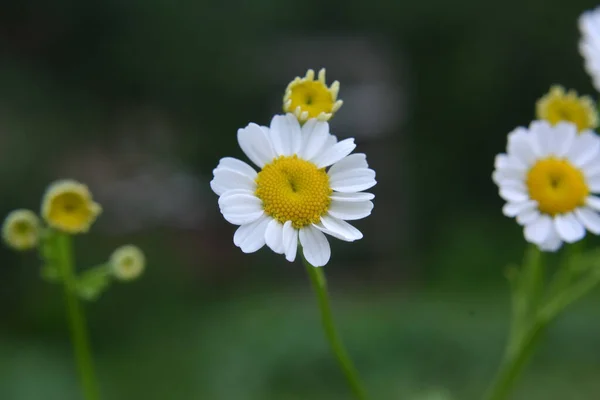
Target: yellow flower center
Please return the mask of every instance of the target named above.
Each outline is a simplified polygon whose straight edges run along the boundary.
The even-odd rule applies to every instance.
[[[584,204],[585,200],[589,193],[589,189],[581,171],[575,167],[567,160],[550,157],[539,161],[529,170],[526,180],[526,183],[531,199],[536,200],[540,211],[553,216],[557,214],[569,212]]]
[[[293,111],[299,106],[302,111],[308,112],[308,118],[315,118],[323,112],[328,113],[332,113],[335,100],[328,88],[322,81],[307,81],[309,80],[298,83],[291,88],[291,94],[288,98],[292,101],[289,109]]]
[[[34,228],[33,227],[29,221],[22,220],[15,222],[15,223],[13,227],[13,233],[16,235],[27,235],[33,232]]]
[[[598,119],[593,101],[587,96],[578,97],[575,91],[565,92],[563,88],[557,86],[552,88],[550,92],[539,100],[537,104],[537,114],[538,118],[546,120],[554,125],[562,121],[571,122],[575,124],[579,131],[587,129],[595,129],[598,125]]]
[[[93,210],[88,206],[88,202],[82,196],[77,193],[69,192],[65,192],[55,196],[52,200],[49,208],[48,219],[54,223],[68,229],[73,229],[75,230],[84,225],[94,216]]]
[[[268,215],[282,223],[292,221],[293,226],[298,229],[313,223],[318,223],[321,217],[326,213],[331,202],[330,196],[332,192],[329,183],[329,178],[324,168],[320,169],[313,163],[303,160],[294,155],[292,156],[280,156],[265,166],[258,174],[256,181],[257,185],[256,196],[263,201],[263,209]]]

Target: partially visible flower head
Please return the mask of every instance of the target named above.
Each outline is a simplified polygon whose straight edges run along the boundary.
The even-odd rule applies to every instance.
[[[59,180],[50,185],[45,194],[42,203],[42,216],[46,221],[50,227],[71,234],[84,233],[88,231],[91,225],[102,211],[101,206],[92,200],[92,196],[87,186],[76,181],[72,180]]]
[[[592,79],[593,85],[597,91],[600,91],[600,7],[597,7],[595,10],[584,12],[579,18],[578,24],[581,35],[579,43],[579,50],[584,59],[584,67],[586,71]]]
[[[30,210],[22,209],[11,211],[5,220],[2,229],[2,235],[5,242],[8,246],[16,250],[22,251],[31,249],[37,246],[41,233],[40,222],[36,214]]]
[[[321,121],[328,121],[333,115],[342,105],[343,101],[337,99],[339,88],[339,81],[334,81],[328,89],[325,80],[325,69],[320,70],[318,76],[318,80],[314,80],[315,74],[313,70],[309,69],[304,78],[296,77],[288,86],[285,92],[283,103],[283,110],[287,113],[294,113],[299,120],[303,122],[311,118],[316,118]]]
[[[117,248],[112,254],[109,261],[111,273],[118,279],[124,281],[129,281],[135,279],[141,275],[145,268],[145,257],[143,252],[138,247],[131,245],[127,245]]]
[[[337,138],[330,134],[328,122],[310,119],[302,126],[293,114],[274,116],[269,128],[251,124],[238,131],[238,141],[241,148],[250,160],[262,170],[257,173],[249,164],[233,158],[223,158],[213,172],[214,178],[211,182],[211,188],[219,197],[219,207],[225,219],[232,224],[240,225],[234,236],[234,244],[246,253],[252,253],[266,245],[278,254],[284,254],[288,261],[294,261],[300,242],[306,260],[314,266],[324,266],[330,258],[330,247],[324,233],[351,242],[362,238],[362,233],[345,221],[366,218],[372,211],[374,194],[361,192],[376,185],[374,170],[368,168],[365,154],[350,154],[356,147],[352,138],[338,142]]]
[[[600,192],[600,137],[590,130],[577,134],[577,127],[571,123],[561,122],[553,126],[546,121],[533,121],[528,128],[519,127],[509,134],[506,153],[496,156],[493,180],[498,185],[500,196],[507,202],[503,208],[504,215],[516,218],[517,222],[524,227],[524,235],[526,240],[537,245],[544,251],[557,251],[564,242],[572,243],[582,239],[585,235],[586,229],[595,234],[600,234],[600,198],[593,194]]]
[[[562,86],[555,85],[551,87],[550,92],[538,100],[536,104],[536,110],[537,118],[548,121],[553,125],[561,121],[574,123],[580,132],[587,129],[595,129],[598,125],[598,118],[594,101],[588,96],[584,96],[578,97],[577,92],[573,90],[566,92]]]

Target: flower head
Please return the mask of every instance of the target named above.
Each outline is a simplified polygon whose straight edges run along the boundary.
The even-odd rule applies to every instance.
[[[300,121],[305,121],[311,118],[316,118],[322,121],[328,121],[333,115],[343,104],[343,100],[337,100],[338,93],[340,84],[336,81],[328,88],[325,82],[325,69],[320,70],[318,76],[318,81],[314,79],[315,74],[313,70],[309,69],[304,78],[296,77],[288,86],[285,93],[283,101],[283,110],[287,113],[294,113]]]
[[[549,93],[539,99],[536,105],[536,110],[537,118],[545,120],[549,122],[553,125],[561,121],[574,123],[580,131],[597,128],[598,124],[598,117],[595,108],[595,102],[588,96],[584,96],[578,97],[577,92],[573,90],[566,92],[563,87],[556,85],[551,87]]]
[[[133,280],[141,275],[145,268],[145,257],[143,252],[138,247],[131,245],[126,245],[120,247],[113,252],[110,258],[109,263],[112,274],[119,280],[126,281]]]
[[[87,232],[91,225],[102,211],[101,206],[93,201],[91,194],[87,186],[78,182],[71,180],[60,180],[50,185],[45,194],[42,203],[42,216],[50,226],[56,229],[70,234],[83,233]]]
[[[348,139],[338,142],[337,138],[330,134],[328,122],[310,119],[301,127],[294,114],[273,117],[269,128],[251,124],[238,131],[238,143],[249,159],[261,169],[258,173],[249,164],[233,158],[223,158],[215,170],[211,188],[219,196],[219,207],[225,219],[232,224],[240,225],[234,236],[234,244],[246,253],[254,252],[266,245],[278,254],[284,254],[288,261],[295,261],[298,243],[302,245],[305,258],[314,266],[324,266],[330,258],[330,247],[324,233],[349,242],[362,239],[362,233],[345,221],[364,218],[371,214],[373,194],[361,192],[376,185],[374,170],[368,168],[365,154],[350,154],[355,148],[354,139]]]
[[[29,210],[21,209],[10,212],[5,220],[2,229],[2,235],[5,242],[9,247],[19,251],[28,250],[36,247],[38,243],[41,232],[39,219],[35,213]]]
[[[584,59],[584,68],[591,77],[593,85],[600,92],[600,7],[597,7],[595,10],[584,12],[579,18],[579,28],[581,35],[579,43],[579,50]]]
[[[506,154],[496,156],[493,180],[499,187],[499,194],[507,202],[503,208],[503,212],[506,216],[515,217],[518,223],[524,226],[524,235],[526,240],[537,245],[544,251],[555,251],[565,242],[572,243],[580,240],[584,237],[586,229],[595,234],[600,234],[600,198],[593,194],[600,191],[600,138],[591,131],[583,131],[578,135],[576,126],[571,123],[561,122],[553,126],[546,121],[533,121],[528,128],[518,128],[509,134]]]

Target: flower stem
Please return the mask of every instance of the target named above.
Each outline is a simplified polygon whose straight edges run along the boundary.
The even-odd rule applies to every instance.
[[[512,279],[511,285],[513,305],[511,319],[511,327],[507,344],[505,350],[504,357],[496,376],[486,395],[486,400],[504,400],[510,394],[517,379],[529,359],[547,324],[547,320],[538,317],[538,310],[544,287],[544,269],[541,251],[535,246],[530,246],[526,251],[521,270]]]
[[[74,271],[73,252],[71,238],[68,234],[58,233],[56,242],[58,259],[58,264],[62,278],[65,291],[65,299],[72,341],[81,384],[85,400],[99,400],[99,395],[98,387],[96,382],[92,357],[84,312],[76,293],[76,281]]]
[[[536,321],[519,340],[517,344],[508,344],[513,351],[506,354],[505,359],[500,368],[492,385],[485,398],[488,400],[502,400],[507,398],[529,358],[531,357],[536,345],[543,333],[547,324],[542,321]]]
[[[323,327],[331,348],[334,353],[352,391],[358,400],[368,399],[359,377],[358,373],[343,344],[336,330],[330,305],[328,296],[326,279],[322,268],[313,267],[303,256],[302,259],[316,294],[321,314]]]

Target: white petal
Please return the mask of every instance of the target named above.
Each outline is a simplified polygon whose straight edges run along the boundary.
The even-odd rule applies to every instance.
[[[267,226],[271,219],[271,218],[264,214],[261,218],[249,224],[241,225],[236,231],[234,235],[234,244],[238,247],[245,253],[252,253],[262,248],[265,244],[265,234]]]
[[[573,213],[564,214],[556,215],[554,219],[554,226],[557,232],[561,239],[568,243],[573,243],[582,239],[585,235],[585,229],[581,222],[577,219]]]
[[[532,136],[532,143],[534,147],[536,153],[539,157],[543,157],[548,155],[552,153],[553,147],[551,137],[552,127],[547,121],[543,120],[536,120],[531,122],[529,127],[529,131]]]
[[[598,156],[598,153],[600,149],[600,142],[596,134],[590,131],[584,131],[577,136],[571,148],[567,154],[567,158],[576,166],[580,167],[591,160]]]
[[[374,170],[367,168],[345,169],[339,169],[331,172],[332,167],[328,173],[330,186],[334,191],[348,193],[357,192],[371,188],[377,183],[375,179],[376,174]]]
[[[350,138],[337,143],[327,149],[310,161],[314,162],[318,168],[323,168],[331,165],[341,160],[352,152],[356,146],[354,142],[354,139]]]
[[[225,192],[219,199],[218,202],[220,209],[225,219],[232,224],[239,225],[248,224],[255,221],[262,216],[264,212],[262,208],[262,201],[256,197],[253,193],[245,190],[240,190],[236,189]]]
[[[591,192],[600,192],[600,175],[596,175],[596,176],[587,179],[587,184]]]
[[[269,223],[266,229],[265,235],[265,239],[267,246],[277,254],[283,254],[285,250],[283,243],[283,226],[278,220],[272,219]]]
[[[527,241],[538,245],[544,242],[551,234],[551,230],[554,230],[551,217],[547,215],[540,215],[540,217],[524,226],[524,235]]]
[[[523,181],[525,178],[525,170],[520,170],[503,169],[499,170],[495,170],[492,174],[492,178],[493,182],[500,186],[505,181],[510,180]]]
[[[539,248],[543,251],[555,252],[556,251],[562,246],[563,242],[559,235],[557,233],[554,229],[551,229],[550,234],[546,240],[543,243],[539,244]]]
[[[373,204],[371,201],[357,202],[343,202],[332,200],[328,211],[331,216],[345,220],[355,220],[364,218],[371,214],[373,208]]]
[[[499,189],[499,194],[502,198],[508,202],[520,203],[529,200],[528,196],[526,192],[519,188],[508,186],[504,186]]]
[[[524,181],[522,180],[518,180],[506,179],[501,182],[500,189],[513,189],[524,193],[528,193],[528,189]]]
[[[373,200],[375,196],[370,193],[363,192],[347,193],[335,192],[331,194],[330,198],[333,200],[345,202],[360,202],[364,201]]]
[[[567,154],[571,148],[577,136],[578,130],[576,125],[572,123],[568,122],[560,122],[553,126],[555,135],[556,147],[555,152],[557,156],[561,157]]]
[[[307,121],[302,128],[302,132],[303,144],[299,153],[298,154],[302,159],[311,160],[319,154],[323,149],[330,135],[329,132],[329,124],[326,122],[317,120],[313,118]]]
[[[243,161],[230,157],[225,157],[220,160],[218,165],[216,169],[224,168],[238,173],[247,176],[252,179],[255,179],[258,173],[249,165]]]
[[[600,211],[600,198],[595,196],[588,196],[586,199],[586,204],[593,209],[597,211]]]
[[[575,214],[582,224],[591,232],[597,235],[600,235],[600,216],[597,212],[592,209],[588,207],[580,207],[575,210]]]
[[[336,173],[354,169],[364,169],[368,168],[368,164],[366,160],[366,155],[362,153],[356,153],[348,156],[342,159],[330,167],[328,174],[333,177]]]
[[[525,173],[526,166],[514,157],[510,156],[506,154],[498,154],[495,158],[494,167],[498,170],[504,170],[504,169],[520,171]]]
[[[536,156],[532,144],[531,136],[527,135],[527,130],[524,128],[518,128],[510,134],[509,134],[507,151],[511,156],[515,157],[523,164],[529,166],[533,164],[536,158]]]
[[[284,115],[278,115],[274,116],[271,122],[269,136],[273,145],[273,148],[277,154],[287,156],[295,154],[300,150],[301,142],[301,134],[300,125],[297,118],[292,114]]]
[[[596,158],[591,160],[582,167],[583,172],[586,178],[589,179],[591,178],[600,176],[600,158]]]
[[[283,233],[282,237],[285,256],[288,261],[291,262],[295,261],[298,245],[298,230],[293,227],[291,221],[287,221],[283,226]]]
[[[519,225],[527,225],[536,220],[541,216],[540,212],[536,209],[532,209],[534,210],[528,210],[524,211],[516,216],[516,220]]]
[[[226,191],[236,189],[243,189],[251,191],[256,191],[256,183],[254,179],[249,177],[246,175],[229,169],[217,167],[213,172],[214,176],[213,180],[211,180],[210,185],[214,192],[219,195],[223,195]]]
[[[320,267],[325,265],[329,261],[331,254],[331,250],[329,244],[325,235],[316,228],[310,225],[299,230],[299,238],[305,259],[314,267]]]
[[[360,231],[350,224],[343,220],[334,217],[330,215],[326,215],[322,217],[319,224],[314,225],[316,228],[337,238],[346,241],[351,242],[357,240],[362,239],[363,235]]]
[[[276,156],[275,150],[274,150],[266,130],[264,130],[256,124],[252,123],[245,128],[238,130],[237,136],[240,147],[249,159],[258,166],[262,168],[266,164],[272,161]]]
[[[528,200],[528,201],[517,203],[510,203],[505,204],[502,210],[504,215],[510,217],[515,217],[520,214],[531,210],[535,209],[537,205],[537,202],[533,200]]]

